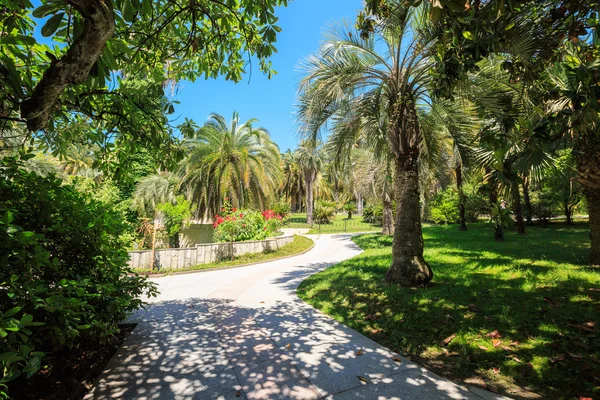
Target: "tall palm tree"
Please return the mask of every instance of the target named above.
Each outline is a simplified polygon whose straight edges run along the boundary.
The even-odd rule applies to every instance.
[[[289,200],[291,205],[292,212],[298,212],[302,207],[302,200],[305,194],[304,177],[296,153],[289,150],[282,155],[282,173],[283,177],[280,189],[280,195]]]
[[[428,101],[428,88],[432,49],[435,44],[435,35],[429,28],[429,20],[426,13],[429,6],[424,2],[417,8],[399,2],[390,11],[390,15],[384,20],[379,20],[374,33],[367,38],[363,37],[354,29],[346,25],[341,26],[328,36],[316,55],[308,58],[304,64],[306,75],[300,86],[301,96],[305,98],[298,113],[306,135],[315,137],[324,123],[330,119],[341,106],[348,106],[357,110],[364,110],[377,102],[387,113],[387,150],[393,157],[397,208],[393,247],[393,261],[386,275],[388,281],[410,286],[425,284],[433,278],[433,271],[423,257],[423,242],[420,215],[419,162],[424,143],[417,110],[418,104]]]
[[[302,170],[305,182],[306,194],[306,201],[307,223],[312,225],[313,221],[314,193],[316,180],[323,163],[323,153],[321,145],[318,142],[309,140],[302,140],[296,150],[296,155]]]
[[[237,112],[233,112],[232,120],[228,124],[225,118],[218,114],[211,114],[207,122],[196,132],[195,136],[185,141],[183,145],[187,152],[187,156],[181,164],[179,171],[181,188],[185,190],[193,203],[197,204],[199,214],[204,216],[217,213],[225,196],[236,207],[253,207],[264,208],[274,199],[281,180],[281,162],[279,149],[271,139],[269,133],[263,128],[254,128],[255,118],[242,123]]]
[[[162,203],[171,202],[175,200],[175,189],[177,182],[172,173],[166,172],[159,173],[148,175],[143,178],[136,184],[132,199],[133,206],[141,216],[156,218],[157,210],[157,206]]]

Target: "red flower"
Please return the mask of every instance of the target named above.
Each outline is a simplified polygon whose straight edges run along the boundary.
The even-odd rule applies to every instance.
[[[233,208],[232,211],[235,212],[237,211],[237,208]]]

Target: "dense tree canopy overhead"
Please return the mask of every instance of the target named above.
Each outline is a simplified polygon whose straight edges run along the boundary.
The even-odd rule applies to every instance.
[[[74,120],[91,124],[82,141],[99,143],[110,142],[125,132],[129,133],[128,141],[141,140],[142,145],[160,147],[169,143],[170,126],[165,115],[173,112],[173,103],[166,100],[164,89],[167,82],[224,76],[228,80],[239,81],[254,61],[269,77],[273,72],[269,58],[275,50],[276,33],[280,31],[273,7],[287,4],[287,0],[118,0],[114,1],[94,0],[44,0],[36,9],[30,0],[12,0],[0,9],[0,129],[14,128],[14,123],[23,123],[33,132],[43,131],[40,137],[51,142],[67,123],[71,125]],[[189,131],[190,125],[187,120],[179,129]],[[146,83],[142,86],[135,80],[141,78]],[[55,140],[52,144],[59,148],[61,143]],[[41,40],[40,33],[51,40]]]

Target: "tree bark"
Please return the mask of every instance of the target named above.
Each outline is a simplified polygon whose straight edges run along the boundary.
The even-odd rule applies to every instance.
[[[593,267],[600,267],[600,189],[590,188],[585,189],[588,208],[590,232],[591,247],[590,248],[590,265]]]
[[[467,231],[468,229],[466,224],[465,197],[463,192],[462,179],[462,163],[458,162],[455,169],[457,189],[459,198],[459,223],[460,221],[459,231]]]
[[[357,195],[356,204],[357,211],[357,215],[362,215],[363,213],[363,198],[362,193],[358,193]]]
[[[494,238],[496,242],[503,242],[504,240],[504,235],[502,226],[498,225],[494,227]],[[490,189],[489,196],[490,204],[493,205],[497,204],[498,200],[497,195],[495,188],[491,187]]]
[[[394,235],[394,226],[392,204],[392,198],[391,198],[387,176],[384,182],[383,195],[383,199],[382,206],[383,204],[382,227],[382,235]]]
[[[113,35],[115,28],[114,14],[112,7],[112,1],[100,0],[70,0],[69,2],[84,18],[83,32],[77,37],[64,56],[51,63],[36,86],[30,98],[21,103],[21,117],[27,120],[27,126],[29,130],[36,131],[46,128],[52,112],[59,96],[69,84],[76,84],[84,82],[87,78],[92,67],[97,61],[107,41]]]
[[[433,277],[433,271],[423,257],[423,241],[420,214],[420,207],[418,161],[418,154],[416,150],[396,158],[395,162],[396,172],[395,176],[396,190],[396,221],[393,244],[393,260],[385,278],[389,282],[398,283],[403,286],[413,286],[427,284]]]
[[[523,217],[523,213],[522,209],[520,192],[518,183],[513,183],[512,191],[513,203],[513,211],[515,215],[515,226],[518,234],[522,235],[526,234],[525,229],[525,225]]]
[[[600,267],[600,134],[595,134],[591,133],[581,138],[574,152],[577,165],[578,179],[583,186],[586,197],[589,217],[590,237],[590,245],[589,262],[592,267]]]
[[[525,208],[525,212],[526,224],[530,226],[533,225],[532,217],[533,215],[533,211],[530,197],[529,188],[529,179],[527,176],[523,184],[523,189]]]
[[[567,225],[571,225],[573,224],[572,217],[572,209],[568,202],[565,202],[564,205],[564,210],[566,218],[566,221]]]

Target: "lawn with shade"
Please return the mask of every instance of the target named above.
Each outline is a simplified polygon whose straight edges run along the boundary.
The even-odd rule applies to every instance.
[[[574,226],[554,223],[547,227],[529,227],[526,237],[507,231],[505,243],[498,243],[493,240],[493,232],[488,224],[470,224],[468,232],[458,232],[457,226],[430,226],[424,228],[425,254],[435,273],[434,280],[425,288],[402,288],[385,282],[384,277],[391,261],[391,237],[372,234],[358,236],[353,239],[366,252],[309,278],[298,289],[299,296],[312,305],[384,345],[407,356],[446,377],[517,397],[531,397],[535,393],[547,398],[600,398],[600,327],[596,325],[600,318],[600,271],[588,268],[586,264],[589,241],[587,224],[580,223]]]

